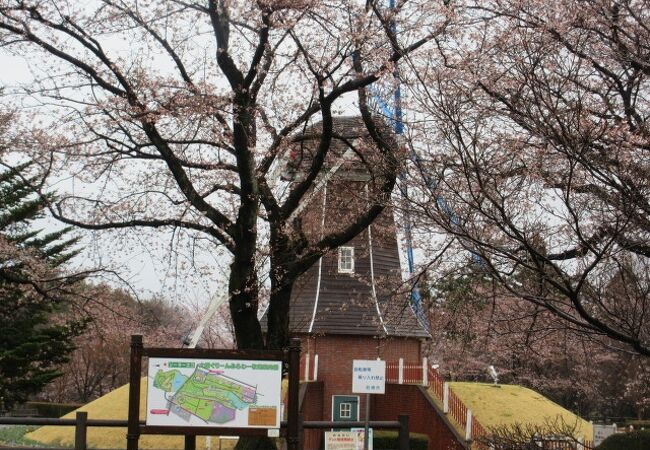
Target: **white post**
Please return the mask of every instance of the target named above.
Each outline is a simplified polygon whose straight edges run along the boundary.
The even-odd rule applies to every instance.
[[[422,361],[422,385],[427,386],[428,386],[428,360],[425,356]]]
[[[584,450],[584,438],[579,436],[577,446],[577,450]]]
[[[309,372],[310,358],[310,354],[308,353],[306,353],[305,360],[305,364],[304,381],[309,381]]]
[[[318,370],[318,365],[319,357],[317,353],[314,357],[314,362],[313,377],[313,381],[315,381],[317,380]]]
[[[443,411],[446,415],[449,411],[449,384],[448,382],[444,382],[443,387]]]
[[[403,358],[399,358],[399,363],[398,380],[398,384],[403,384],[404,367],[404,363]]]
[[[472,413],[470,409],[467,410],[466,430],[465,437],[466,441],[468,441],[472,439]]]

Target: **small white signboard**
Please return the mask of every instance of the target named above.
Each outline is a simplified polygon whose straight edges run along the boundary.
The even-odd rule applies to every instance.
[[[381,394],[385,394],[386,365],[385,361],[379,360],[353,360],[353,368],[352,393]]]
[[[363,449],[363,434],[352,431],[332,431],[330,432],[325,432],[325,450],[358,450]]]
[[[611,435],[616,433],[617,429],[616,425],[602,425],[594,424],[593,427],[594,435],[594,439],[593,443],[595,447],[596,446],[600,445],[605,439]]]

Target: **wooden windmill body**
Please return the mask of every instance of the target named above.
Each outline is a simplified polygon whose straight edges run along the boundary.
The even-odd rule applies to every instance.
[[[383,359],[391,361],[403,360],[415,363],[420,361],[421,343],[430,336],[420,325],[410,305],[408,293],[403,291],[397,236],[392,208],[388,204],[383,213],[368,227],[350,241],[325,255],[298,279],[292,291],[290,313],[290,328],[292,335],[300,337],[302,342],[301,378],[309,383],[305,416],[322,420],[361,420],[364,399],[351,391],[353,359]],[[325,164],[326,180],[307,196],[309,202],[301,209],[299,219],[307,239],[339,230],[370,200],[374,165],[380,164],[378,153],[360,117],[336,117],[333,122],[333,138]],[[316,124],[294,139],[285,179],[298,180],[306,167],[311,163],[311,155],[320,138],[321,124]],[[393,138],[390,145],[398,145]]]

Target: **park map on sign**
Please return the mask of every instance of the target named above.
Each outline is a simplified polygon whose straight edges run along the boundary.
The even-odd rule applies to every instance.
[[[188,425],[219,426],[242,426],[273,427],[278,426],[278,405],[261,402],[258,386],[247,383],[236,377],[233,373],[249,374],[249,379],[251,371],[264,372],[270,375],[280,368],[277,363],[266,364],[259,362],[185,362],[167,360],[150,367],[150,378],[153,374],[153,383],[150,382],[149,398],[159,405],[149,405],[148,422],[160,422],[163,417],[175,416],[173,423],[184,423]],[[164,405],[159,404],[164,397]],[[195,418],[201,419],[198,424]]]

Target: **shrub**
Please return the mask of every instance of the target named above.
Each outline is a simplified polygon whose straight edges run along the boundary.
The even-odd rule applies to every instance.
[[[373,450],[391,450],[398,449],[398,433],[395,431],[374,431],[373,442]],[[424,434],[410,433],[409,448],[412,450],[427,450],[429,441],[428,436]]]
[[[38,411],[38,415],[42,417],[53,418],[58,418],[78,408],[83,405],[78,404],[66,403],[33,402],[27,402],[26,404],[28,407],[36,409]]]
[[[33,426],[2,426],[0,429],[0,447],[16,447],[33,446],[39,444],[36,442],[25,438],[24,435],[37,429],[39,427]]]
[[[650,449],[650,430],[639,430],[628,433],[621,433],[612,435],[605,439],[597,448],[597,450],[645,450]]]
[[[625,422],[625,426],[629,426],[632,425],[635,429],[639,429],[643,428],[650,429],[650,420],[641,420],[636,419],[632,420],[628,420]]]

